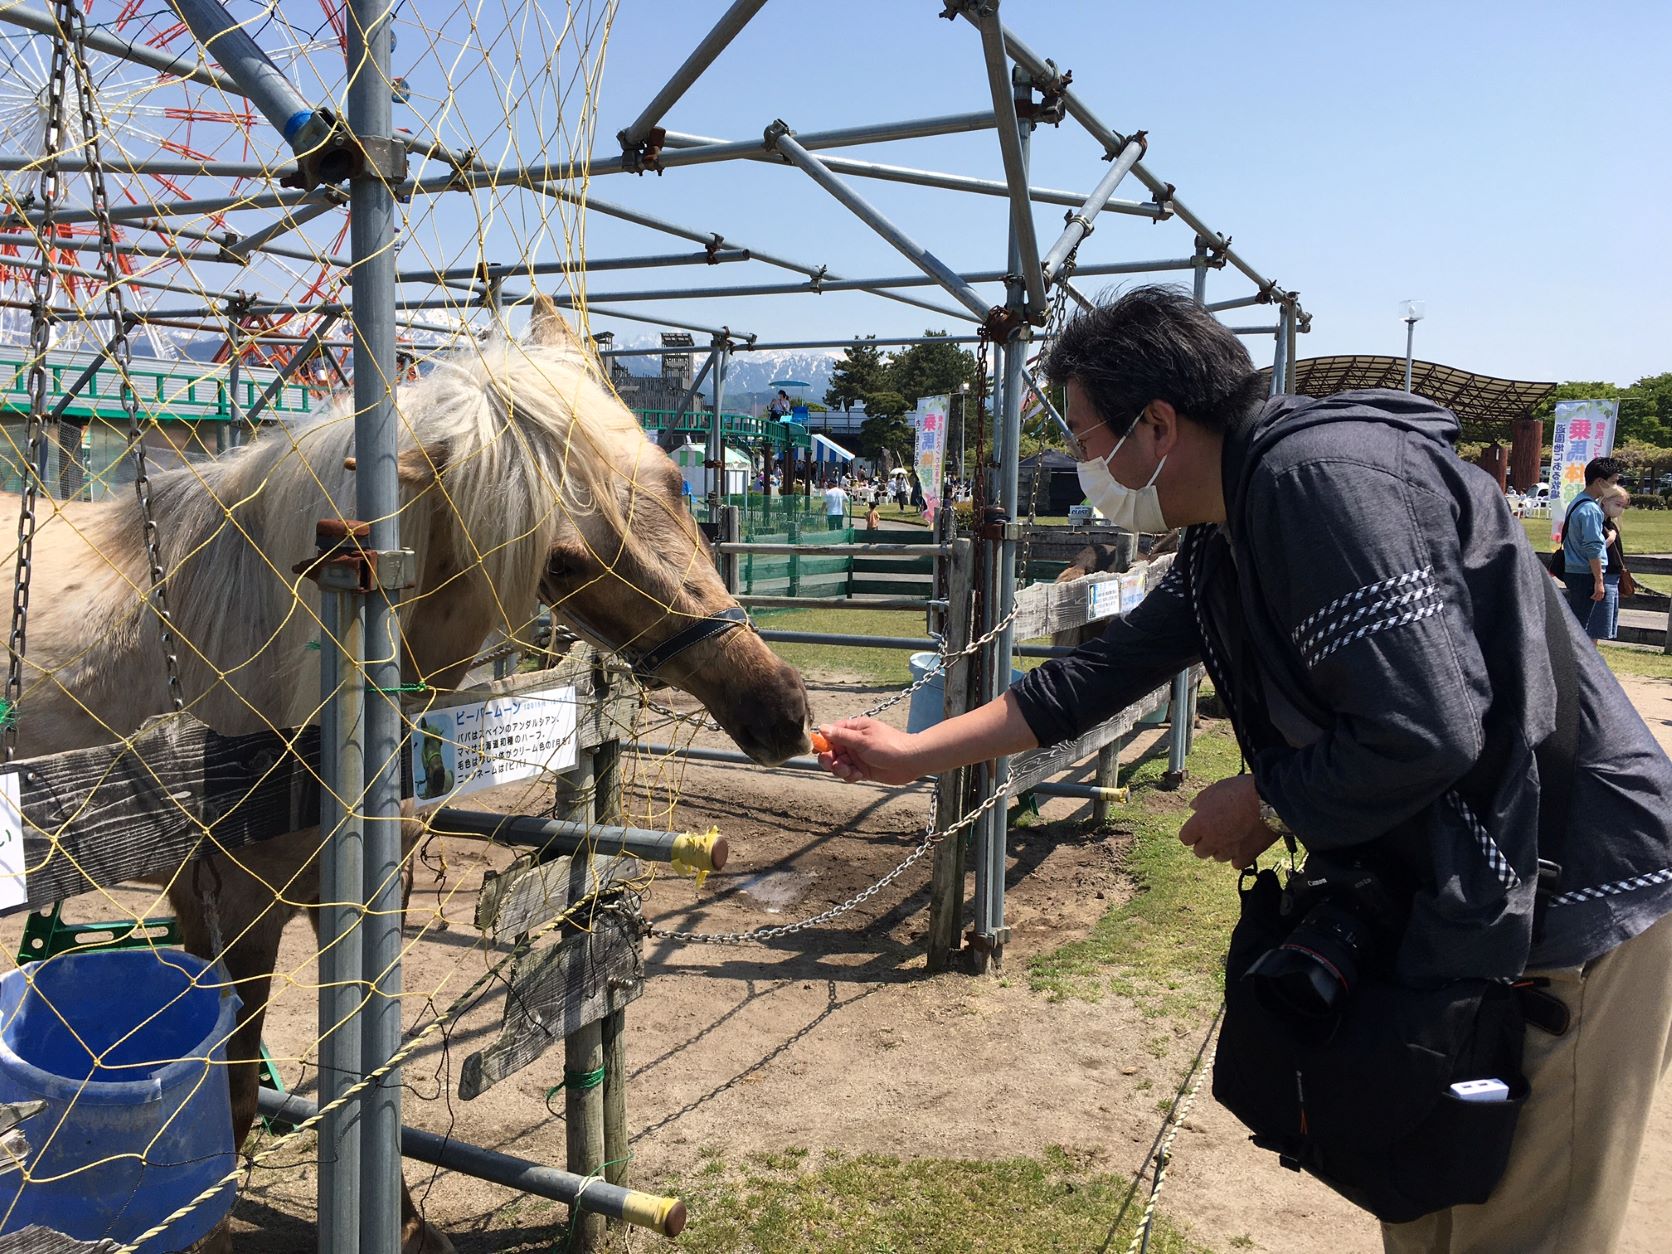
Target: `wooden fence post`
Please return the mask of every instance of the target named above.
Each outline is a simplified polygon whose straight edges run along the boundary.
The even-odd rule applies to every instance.
[[[1119,761],[1124,741],[1123,737],[1102,747],[1098,752],[1094,782],[1097,787],[1112,789],[1119,786]],[[1092,817],[1094,826],[1102,827],[1108,821],[1110,814],[1110,802],[1104,797],[1094,798],[1092,805]]]
[[[948,969],[960,945],[964,887],[966,832],[960,832],[934,848],[928,939],[928,969],[933,972]],[[973,603],[973,547],[970,538],[954,539],[946,562],[948,610],[944,619],[945,651],[948,655],[960,654],[971,638],[971,610]],[[943,711],[946,718],[968,711],[975,669],[968,656],[958,656],[949,664],[944,679]],[[966,772],[961,769],[942,774],[936,781],[937,826],[943,830],[964,816],[966,793]]]
[[[578,1029],[565,1038],[564,1054],[567,1169],[572,1173],[583,1176],[601,1175],[605,1161],[604,1089],[590,1080],[605,1065],[601,1022],[593,1022]],[[599,1248],[605,1233],[605,1221],[603,1215],[571,1209],[571,1239],[567,1248],[580,1254],[589,1254]]]

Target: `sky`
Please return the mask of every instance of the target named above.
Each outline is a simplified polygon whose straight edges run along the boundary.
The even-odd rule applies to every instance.
[[[1073,87],[1112,128],[1149,132],[1148,168],[1268,277],[1297,292],[1314,321],[1299,354],[1404,353],[1403,298],[1427,302],[1414,347],[1419,358],[1517,379],[1630,381],[1672,368],[1672,253],[1665,242],[1672,183],[1664,132],[1672,111],[1672,7],[1662,3],[1457,2],[1354,5],[1295,0],[1282,5],[1005,0],[1002,16],[1026,44],[1074,73]],[[985,109],[990,105],[977,31],[939,18],[940,0],[772,0],[663,120],[670,129],[729,139],[757,137],[776,117],[803,131]],[[908,274],[909,263],[796,169],[737,162],[650,175],[594,174],[590,194],[851,276]],[[599,169],[619,150],[615,138],[723,11],[720,1],[625,0],[607,43],[594,148]],[[670,302],[634,307],[778,340],[914,334],[951,327],[948,318],[868,296],[831,295]],[[958,269],[1001,269],[1005,258],[1006,206],[998,199],[854,179],[861,193],[930,250]],[[985,177],[1003,177],[997,139],[991,131],[846,149],[843,155]],[[1129,261],[1188,256],[1193,234],[1184,224],[1105,214],[1080,252],[1082,261]],[[1071,120],[1035,134],[1032,181],[1086,192],[1105,169],[1099,145]],[[784,281],[792,276],[750,263],[593,275],[591,300],[630,289]],[[685,250],[688,245],[591,213],[584,242],[589,258]],[[1252,284],[1228,269],[1209,276],[1209,301],[1250,294]],[[1061,208],[1035,206],[1042,249],[1061,227]],[[647,327],[598,317],[594,327],[642,337]],[[1227,315],[1238,324],[1275,320],[1258,308]],[[1270,361],[1270,339],[1246,339],[1258,364]],[[1139,280],[1084,279],[1091,292]],[[1144,200],[1143,186],[1129,178],[1117,195]]]

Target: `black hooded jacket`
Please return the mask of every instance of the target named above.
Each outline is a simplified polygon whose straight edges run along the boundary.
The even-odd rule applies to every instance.
[[[1411,394],[1377,390],[1314,398],[1275,397],[1226,436],[1222,467],[1228,524],[1189,527],[1172,571],[1138,607],[1076,653],[1040,666],[1012,689],[1031,728],[1044,746],[1078,735],[1199,659],[1226,702],[1259,791],[1315,856],[1371,854],[1407,871],[1416,893],[1398,964],[1407,978],[1513,977],[1528,968],[1574,965],[1601,955],[1672,911],[1672,765],[1570,613],[1560,614],[1578,662],[1581,719],[1569,808],[1558,850],[1538,849],[1540,782],[1535,751],[1554,729],[1555,690],[1545,632],[1548,574],[1491,477],[1456,456],[1457,420],[1450,412]],[[1540,853],[1563,867],[1535,944],[1532,907]]]

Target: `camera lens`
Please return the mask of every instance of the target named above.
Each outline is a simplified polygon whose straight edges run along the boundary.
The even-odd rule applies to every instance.
[[[1303,1018],[1320,1019],[1334,1015],[1358,981],[1360,965],[1372,939],[1367,923],[1334,902],[1325,901],[1311,908],[1284,942],[1264,954],[1249,968],[1246,978],[1255,981],[1256,993],[1267,1008]]]

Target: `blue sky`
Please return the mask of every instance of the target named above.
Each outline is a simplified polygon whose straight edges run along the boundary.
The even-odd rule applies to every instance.
[[[1632,379],[1672,368],[1666,228],[1672,185],[1664,144],[1672,97],[1665,65],[1672,42],[1672,6],[1657,3],[1131,4],[1005,0],[1005,19],[1030,46],[1075,72],[1074,88],[1116,129],[1149,131],[1148,167],[1270,277],[1299,292],[1316,321],[1300,353],[1404,352],[1396,301],[1424,298],[1429,316],[1417,329],[1417,356],[1480,371],[1533,379]],[[937,19],[939,0],[855,0],[839,5],[773,0],[665,119],[670,128],[733,139],[757,136],[776,116],[803,130],[981,109],[988,101],[975,29]],[[796,170],[731,162],[641,178],[619,174],[594,179],[593,194],[851,275],[907,273],[909,264]],[[601,155],[722,10],[722,3],[626,2],[609,43],[597,125]],[[781,339],[915,333],[945,320],[873,297],[838,295],[661,304],[665,313]],[[911,233],[957,268],[1000,268],[1004,254],[1003,202],[864,180],[855,185]],[[991,132],[872,146],[851,155],[993,178],[1002,172]],[[1192,233],[1182,225],[1106,214],[1081,259],[1138,260],[1188,254]],[[1085,191],[1104,169],[1098,145],[1070,121],[1035,137],[1034,182]],[[789,278],[756,264],[594,276],[593,300],[613,290]],[[589,257],[680,250],[686,246],[595,214],[586,226]],[[1247,281],[1223,271],[1210,278],[1210,301],[1248,293]],[[1062,210],[1037,207],[1041,237],[1054,238]],[[596,326],[640,335],[646,328],[599,318]],[[1269,341],[1248,341],[1257,359],[1269,359]],[[1129,179],[1119,194],[1143,198],[1142,186]]]

